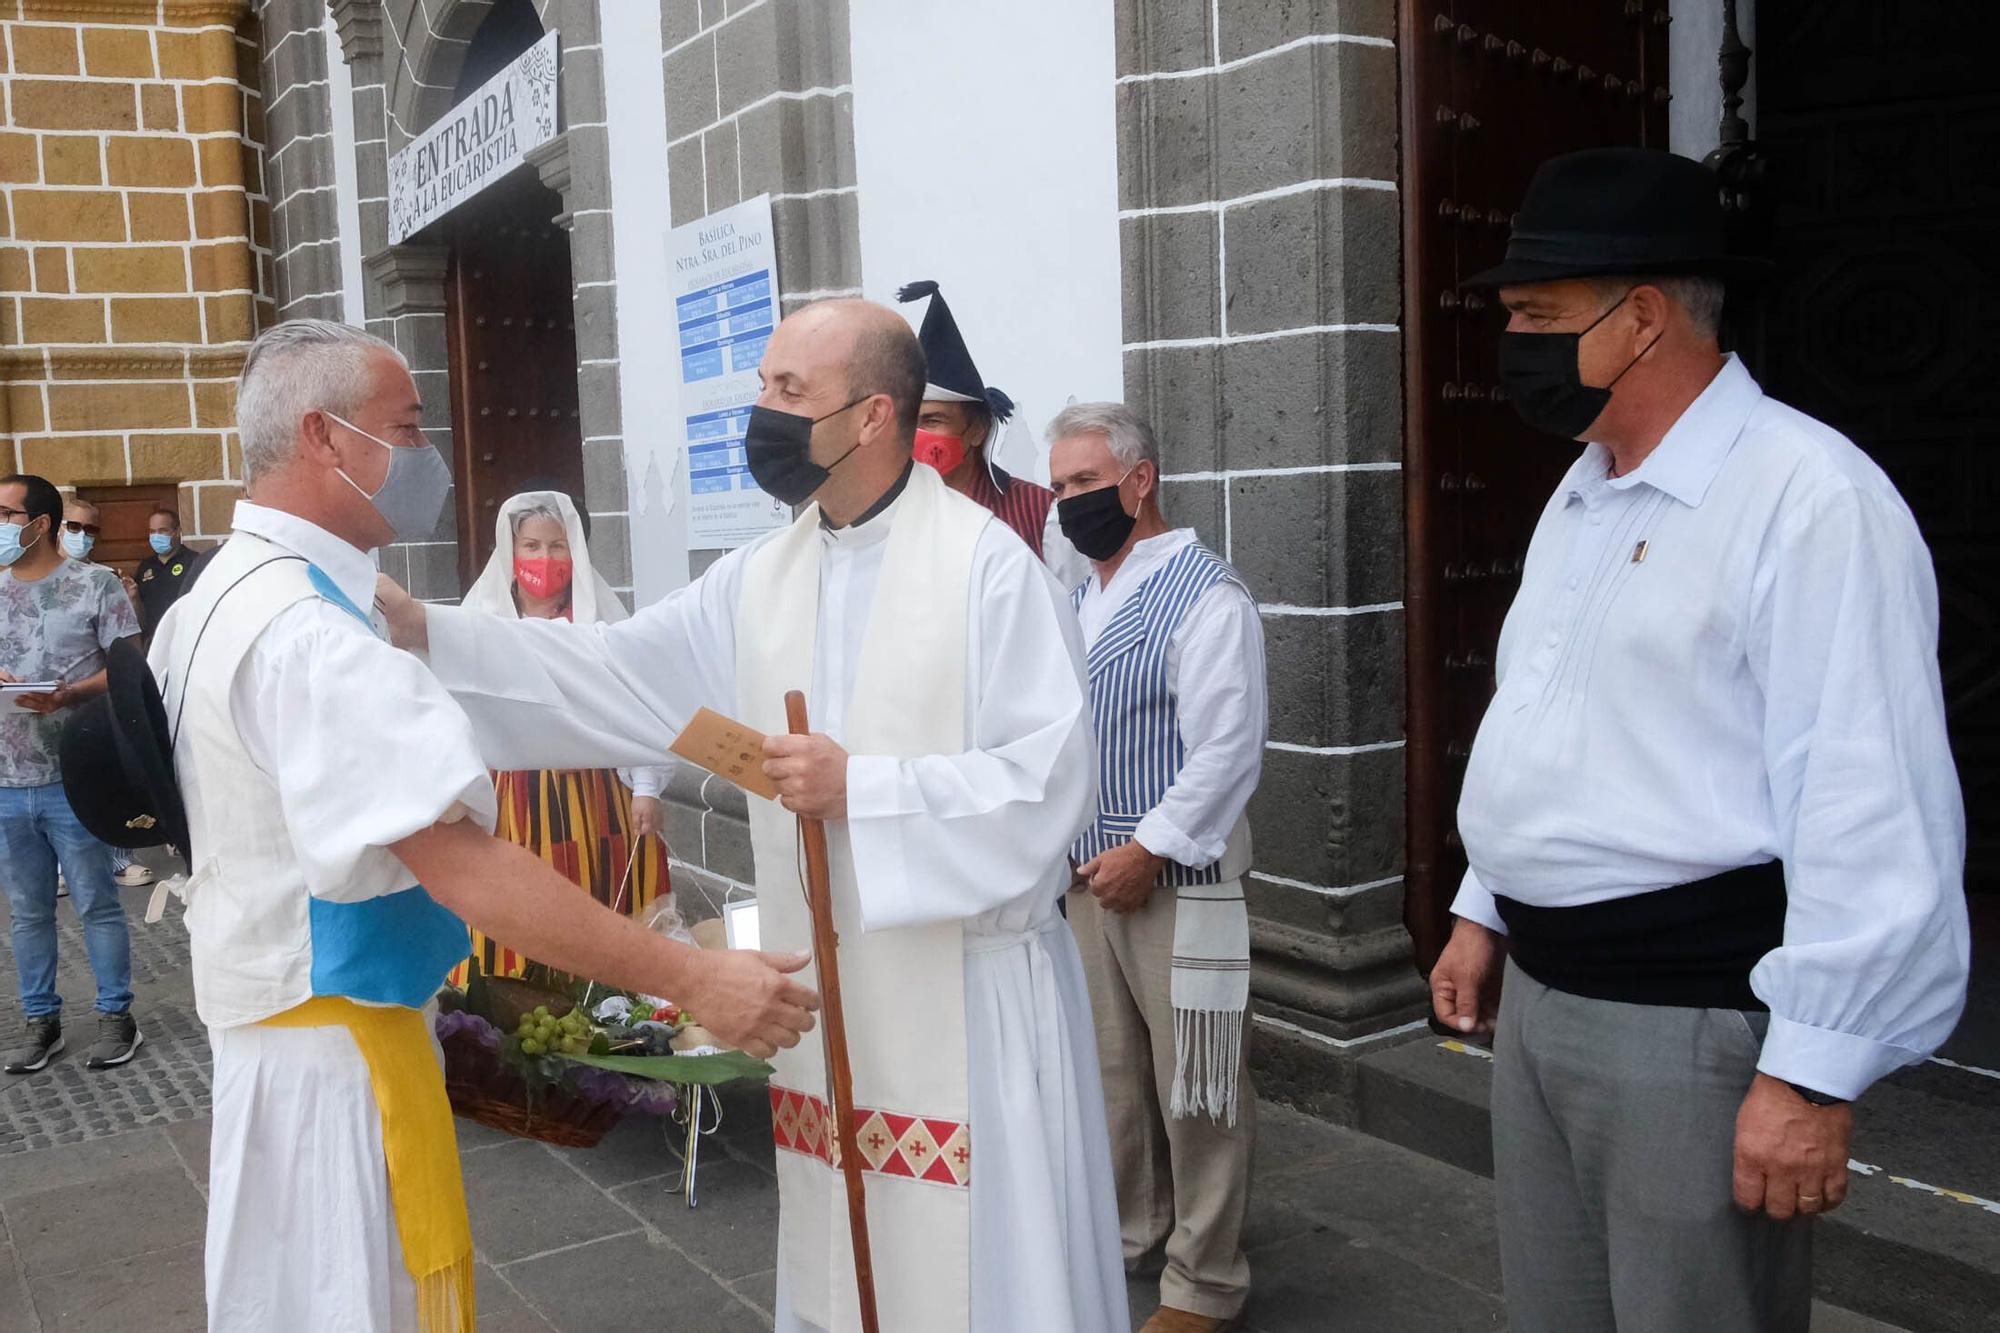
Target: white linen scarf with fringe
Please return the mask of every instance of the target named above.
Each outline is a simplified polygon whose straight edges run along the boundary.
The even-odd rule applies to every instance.
[[[1184,885],[1178,888],[1169,993],[1175,1024],[1175,1068],[1169,1110],[1174,1118],[1204,1114],[1233,1127],[1237,1121],[1244,1018],[1249,998],[1249,948],[1247,910],[1240,873],[1218,883]],[[1227,864],[1240,846],[1246,849],[1240,860],[1247,861],[1247,828],[1240,824],[1223,859]]]

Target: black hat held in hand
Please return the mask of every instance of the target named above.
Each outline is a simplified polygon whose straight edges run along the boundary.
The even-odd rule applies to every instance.
[[[73,708],[59,743],[60,767],[66,798],[84,828],[101,840],[119,848],[134,849],[167,844],[188,851],[187,818],[175,776],[167,718],[153,675],[136,643],[128,639],[115,642],[108,652],[108,691]]]

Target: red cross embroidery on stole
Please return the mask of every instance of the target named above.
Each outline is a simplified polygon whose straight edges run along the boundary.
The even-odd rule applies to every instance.
[[[967,1122],[856,1107],[857,1142],[866,1170],[955,1187],[968,1187],[970,1179],[970,1130]],[[773,1084],[770,1089],[774,1138],[777,1148],[813,1157],[835,1170],[841,1166],[839,1143],[833,1129],[831,1109],[823,1099]]]

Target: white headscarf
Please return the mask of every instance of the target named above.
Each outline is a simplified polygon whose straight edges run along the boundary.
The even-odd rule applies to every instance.
[[[537,491],[520,493],[503,502],[496,523],[495,550],[484,569],[462,600],[461,607],[512,618],[520,616],[514,597],[514,545],[516,516],[534,509],[552,510],[561,517],[570,548],[573,570],[570,592],[572,617],[576,624],[609,623],[625,620],[628,615],[614,590],[593,568],[578,512],[569,496],[558,492]]]

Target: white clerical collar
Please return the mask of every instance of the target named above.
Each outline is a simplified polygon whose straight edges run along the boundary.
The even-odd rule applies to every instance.
[[[357,608],[368,608],[374,601],[377,571],[368,554],[308,520],[288,512],[241,500],[237,501],[231,528],[274,544],[304,558],[322,570]]]
[[[912,462],[882,499],[878,500],[874,509],[852,523],[837,528],[826,525],[822,514],[821,535],[824,544],[835,549],[856,550],[887,540],[895,516],[907,494],[916,464]]]

